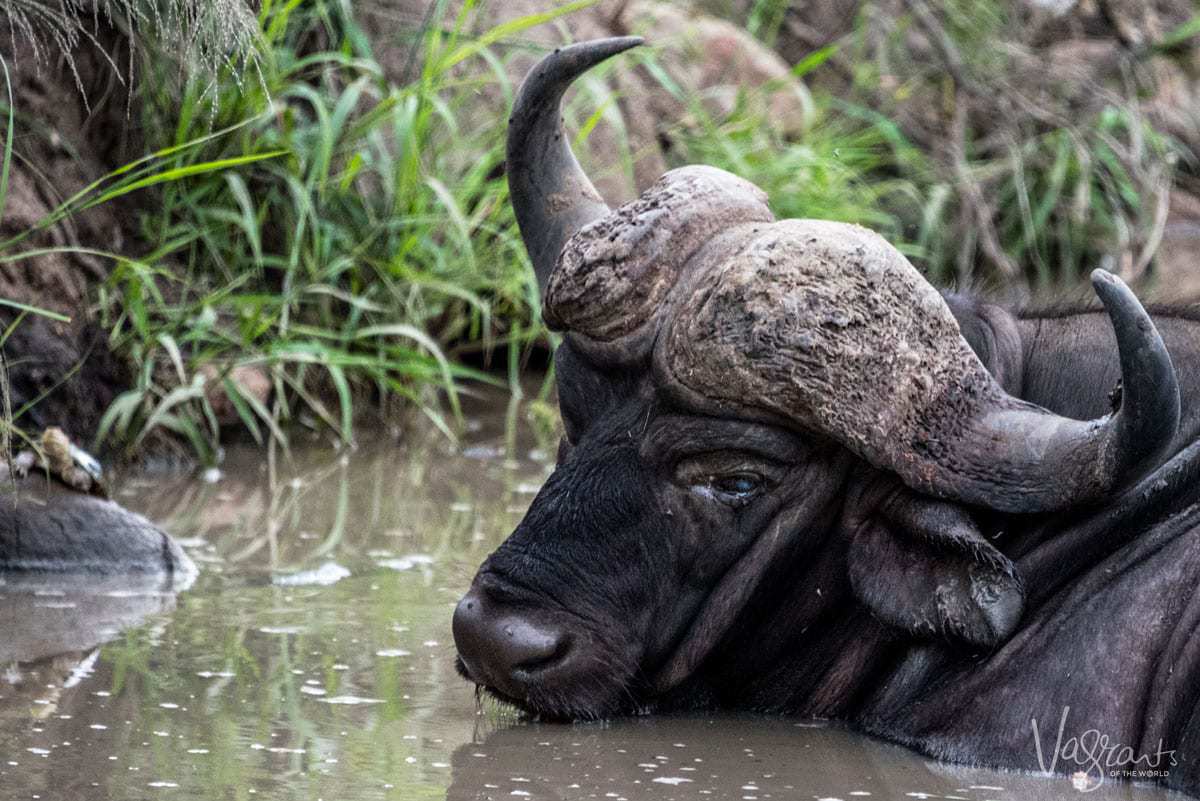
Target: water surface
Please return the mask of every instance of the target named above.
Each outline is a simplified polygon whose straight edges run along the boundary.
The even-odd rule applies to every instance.
[[[996,799],[1181,799],[1153,789],[1111,783],[1084,795],[1068,779],[966,769],[934,763],[903,750],[818,723],[757,717],[651,718],[602,724],[554,725],[527,723],[484,702],[454,672],[449,616],[479,563],[516,523],[549,470],[552,444],[537,442],[502,399],[491,398],[474,410],[472,430],[457,448],[435,433],[367,436],[357,450],[339,453],[320,443],[300,444],[271,470],[257,449],[231,449],[219,475],[125,477],[119,489],[120,500],[162,524],[183,542],[202,570],[194,585],[178,595],[157,584],[81,587],[77,582],[18,582],[0,586],[0,798],[7,799],[621,799]]]

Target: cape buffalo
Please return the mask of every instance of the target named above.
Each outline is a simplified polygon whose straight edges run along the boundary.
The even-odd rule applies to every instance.
[[[544,292],[545,321],[564,336],[555,358],[564,432],[558,464],[517,529],[483,564],[452,619],[460,673],[500,698],[544,719],[589,719],[659,710],[742,709],[834,718],[940,758],[997,766],[1152,778],[1180,788],[1200,789],[1200,594],[1200,440],[1200,325],[1184,311],[1147,312],[1118,278],[1098,270],[1092,281],[1103,307],[1033,317],[937,291],[884,239],[857,226],[814,220],[775,220],[760,189],[724,171],[698,165],[673,170],[636,200],[612,211],[603,203],[571,153],[559,119],[562,94],[579,74],[640,40],[623,38],[577,44],[548,55],[524,81],[510,123],[507,167],[517,221]]]

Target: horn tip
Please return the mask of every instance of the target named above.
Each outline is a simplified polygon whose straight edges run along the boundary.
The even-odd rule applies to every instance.
[[[1097,268],[1092,271],[1090,276],[1093,287],[1099,292],[1102,286],[1106,287],[1119,286],[1125,286],[1124,282],[1114,273],[1102,268]]]
[[[555,54],[579,53],[588,64],[594,64],[645,43],[644,37],[639,36],[621,36],[582,41],[564,48],[556,49]]]
[[[1117,309],[1122,309],[1137,318],[1148,318],[1140,302],[1135,294],[1119,276],[1107,270],[1096,268],[1091,274],[1091,282],[1094,290],[1106,308],[1111,312]]]

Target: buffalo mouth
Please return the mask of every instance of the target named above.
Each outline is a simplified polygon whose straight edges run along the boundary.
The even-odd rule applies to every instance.
[[[639,714],[647,708],[632,686],[631,672],[607,660],[592,658],[566,675],[557,670],[558,675],[540,675],[543,671],[531,670],[501,683],[481,675],[459,653],[455,658],[455,670],[464,679],[475,684],[483,693],[504,705],[514,708],[530,719],[549,722],[590,721]]]
[[[459,676],[475,685],[477,690],[485,693],[502,704],[513,707],[530,716],[537,716],[537,711],[524,707],[522,699],[510,696],[495,687],[489,685],[474,675],[468,667],[460,654],[456,654],[454,661],[454,667]]]

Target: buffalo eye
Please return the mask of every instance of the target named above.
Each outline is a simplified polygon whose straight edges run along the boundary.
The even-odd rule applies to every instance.
[[[677,487],[708,501],[718,501],[724,506],[736,511],[769,494],[783,481],[789,469],[787,464],[776,459],[772,456],[743,447],[728,448],[706,448],[702,451],[678,456],[672,465],[673,481]],[[747,437],[738,437],[737,445],[744,445]],[[693,443],[692,447],[702,446],[707,443]]]
[[[710,491],[713,497],[722,502],[735,508],[740,508],[746,505],[763,492],[765,483],[763,477],[755,473],[749,472],[738,472],[726,474],[710,476],[707,482],[706,489]]]

